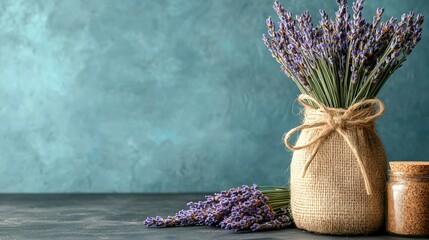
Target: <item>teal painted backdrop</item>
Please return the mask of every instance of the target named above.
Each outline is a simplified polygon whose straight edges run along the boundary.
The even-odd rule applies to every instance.
[[[166,0],[162,1],[148,0],[31,0],[1,0],[0,8],[0,192],[177,192],[214,191],[242,184],[286,184],[289,180],[287,171],[291,156],[281,143],[282,134],[299,123],[298,107],[294,102],[298,92],[293,83],[283,75],[260,39],[265,30],[265,18],[274,15],[271,0]],[[424,160],[429,158],[429,66],[429,22],[425,22],[421,43],[403,67],[389,81],[379,97],[386,103],[386,113],[378,122],[378,129],[387,151],[389,160],[400,159]],[[421,0],[367,1],[364,11],[367,17],[373,14],[377,6],[386,6],[385,16],[400,16],[402,12],[419,11],[429,18],[429,1]],[[285,0],[283,4],[295,14],[309,8],[318,22],[318,8],[324,8],[332,15],[336,7],[335,1]]]

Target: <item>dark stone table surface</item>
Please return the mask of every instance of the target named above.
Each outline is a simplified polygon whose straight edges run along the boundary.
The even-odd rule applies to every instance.
[[[172,215],[177,211],[185,207],[187,202],[200,200],[204,198],[204,194],[0,194],[0,240],[13,239],[297,239],[301,240],[314,239],[342,239],[346,237],[340,237],[311,234],[298,229],[289,229],[274,231],[251,233],[237,233],[212,227],[167,228],[163,229],[147,228],[142,223],[147,216],[162,215]],[[372,236],[348,237],[355,239],[403,239],[382,233]]]

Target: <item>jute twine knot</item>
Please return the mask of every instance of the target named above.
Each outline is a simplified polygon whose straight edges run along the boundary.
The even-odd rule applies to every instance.
[[[301,105],[305,107],[308,114],[303,124],[290,130],[289,132],[285,134],[284,141],[285,145],[291,150],[294,151],[306,148],[311,146],[313,149],[309,159],[305,163],[302,173],[302,177],[304,177],[309,166],[315,157],[323,142],[331,133],[336,132],[344,139],[352,151],[355,157],[361,173],[363,177],[367,194],[372,196],[372,190],[369,178],[365,167],[357,149],[356,144],[351,141],[346,131],[349,128],[356,128],[358,127],[371,129],[369,130],[374,131],[374,121],[384,113],[384,105],[379,99],[372,99],[366,100],[353,104],[347,109],[330,108],[325,106],[314,98],[305,94],[301,94],[298,99]],[[318,135],[314,136],[308,143],[300,146],[294,146],[289,143],[291,136],[305,129],[319,129],[321,130]],[[310,103],[311,102],[319,108],[314,108]],[[378,110],[374,110],[376,106],[378,106]]]
[[[331,116],[331,117],[327,119],[327,123],[332,129],[341,128],[345,128],[345,121],[344,121],[342,116]]]

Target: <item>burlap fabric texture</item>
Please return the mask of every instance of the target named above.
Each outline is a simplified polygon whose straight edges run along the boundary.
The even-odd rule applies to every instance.
[[[384,106],[380,100],[374,99],[368,100],[354,104],[347,109],[327,108],[309,95],[299,95],[299,101],[305,107],[303,124],[293,129],[286,134],[284,139],[287,147],[294,151],[291,166],[291,177],[290,182],[292,215],[298,228],[317,233],[340,235],[348,235],[367,234],[377,230],[384,225],[384,203],[387,161],[384,149],[375,131],[375,119],[383,114]],[[290,137],[301,130],[301,132],[294,146],[289,143]]]

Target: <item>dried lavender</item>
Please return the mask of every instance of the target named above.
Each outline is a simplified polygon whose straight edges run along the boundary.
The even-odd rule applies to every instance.
[[[267,19],[268,36],[263,35],[262,40],[280,65],[283,72],[296,83],[301,92],[312,96],[328,107],[346,108],[355,103],[367,99],[375,98],[378,93],[389,77],[405,62],[407,57],[421,39],[423,16],[412,12],[402,15],[399,22],[393,17],[383,23],[382,19],[385,8],[377,8],[375,15],[372,20],[367,22],[362,16],[364,0],[358,0],[352,4],[350,13],[346,0],[337,0],[338,6],[334,19],[330,19],[325,10],[320,10],[321,19],[318,26],[314,27],[311,21],[311,15],[306,11],[292,19],[292,14],[277,1],[272,5],[280,20],[276,26],[271,18]]]
[[[189,226],[198,226],[203,225],[220,227],[227,230],[242,231],[250,230],[255,231],[282,229],[292,225],[289,208],[290,193],[289,189],[281,187],[264,187],[255,185],[249,186],[243,185],[242,187],[232,188],[226,191],[207,196],[205,201],[187,203],[188,209],[179,211],[175,216],[170,216],[163,218],[159,216],[153,217],[148,217],[143,223],[149,227],[166,227]]]

